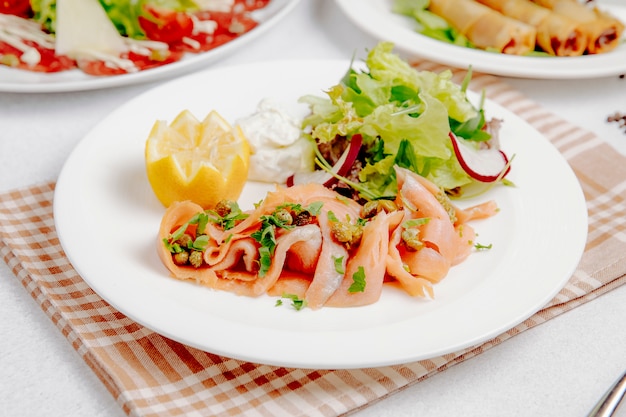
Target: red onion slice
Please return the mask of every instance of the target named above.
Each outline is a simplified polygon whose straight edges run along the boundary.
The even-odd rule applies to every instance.
[[[287,179],[287,186],[292,186],[296,184],[311,183],[322,183],[324,186],[329,187],[338,181],[337,175],[343,177],[349,173],[358,155],[362,145],[362,135],[356,134],[351,137],[349,145],[344,151],[331,170],[336,176],[325,170],[316,170],[312,172],[298,172],[294,174]]]
[[[455,134],[451,132],[449,134],[455,153],[460,164],[463,169],[469,176],[478,181],[489,183],[505,177],[509,173],[510,169],[509,161],[507,155],[499,149],[476,149],[464,143],[464,141],[457,138]]]

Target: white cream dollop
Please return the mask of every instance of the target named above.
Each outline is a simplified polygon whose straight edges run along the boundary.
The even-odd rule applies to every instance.
[[[285,183],[288,178],[296,172],[311,172],[314,168],[314,151],[313,144],[302,135],[301,120],[288,113],[283,107],[271,99],[264,99],[258,104],[256,112],[246,117],[237,120],[235,124],[240,126],[250,145],[251,153],[248,180],[277,183]]]

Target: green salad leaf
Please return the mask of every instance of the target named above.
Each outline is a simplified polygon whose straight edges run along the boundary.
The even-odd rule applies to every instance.
[[[484,130],[485,120],[483,112],[469,101],[466,94],[466,83],[459,85],[452,81],[452,73],[448,70],[438,73],[417,70],[393,52],[394,45],[389,42],[381,42],[368,52],[364,69],[357,70],[353,64],[339,83],[329,88],[326,97],[309,95],[301,97],[299,101],[309,105],[310,113],[303,121],[304,131],[310,131],[311,138],[323,143],[342,137],[348,139],[356,134],[362,134],[365,163],[359,175],[359,184],[350,183],[367,198],[392,198],[396,192],[394,165],[405,167],[425,177],[446,190],[462,187],[475,181],[463,170],[456,157],[449,136],[450,131],[467,140],[478,141],[488,140],[491,136]]]
[[[151,18],[144,6],[151,6],[168,10],[177,11],[194,11],[200,9],[194,0],[99,0],[107,14],[118,30],[121,35],[137,39],[145,39],[145,34],[139,23],[139,17],[143,16],[149,19]],[[56,29],[56,0],[31,0],[31,7],[33,10],[33,19],[43,25],[43,27],[51,33],[55,33]]]
[[[51,33],[55,33],[56,27],[56,0],[30,0],[31,6],[33,13],[33,20],[41,24],[45,29]]]

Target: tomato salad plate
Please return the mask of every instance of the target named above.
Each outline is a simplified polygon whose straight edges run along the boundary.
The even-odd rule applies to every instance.
[[[525,320],[552,299],[570,278],[582,255],[587,235],[587,212],[584,197],[576,177],[563,157],[540,133],[516,115],[487,99],[484,108],[487,115],[503,120],[500,138],[502,148],[515,159],[508,178],[515,186],[496,186],[479,196],[456,202],[462,207],[493,199],[501,209],[494,217],[478,221],[476,227],[481,243],[492,245],[490,250],[474,252],[467,260],[451,269],[447,277],[436,285],[434,299],[415,298],[394,287],[385,287],[379,301],[367,306],[346,308],[296,309],[288,302],[280,303],[272,296],[247,297],[207,288],[192,282],[173,279],[157,255],[157,233],[165,210],[152,191],[145,173],[144,148],[154,120],[171,120],[185,108],[199,116],[215,110],[231,122],[254,113],[260,100],[271,99],[285,106],[297,116],[304,117],[309,107],[297,101],[303,95],[320,94],[338,82],[352,64],[347,60],[270,62],[208,70],[178,78],[140,95],[111,113],[80,142],[68,159],[57,182],[54,203],[54,215],[60,242],[72,265],[97,294],[131,319],[169,338],[209,352],[251,362],[280,366],[326,369],[372,367],[406,363],[449,353],[484,342]],[[243,210],[252,209],[274,185],[248,181],[238,202]],[[479,101],[480,95],[468,91],[469,99]]]
[[[152,81],[179,75],[203,68],[212,63],[236,51],[255,39],[261,36],[290,13],[298,4],[300,0],[272,0],[262,7],[250,12],[245,16],[249,24],[254,23],[254,27],[222,43],[222,41],[206,50],[202,46],[199,52],[176,52],[171,60],[166,60],[164,64],[116,75],[91,75],[80,69],[76,68],[54,72],[38,72],[29,70],[13,68],[6,65],[0,65],[0,91],[22,93],[43,93],[81,91],[123,86]],[[79,43],[76,33],[70,33],[72,45]],[[96,32],[94,40],[85,42],[100,42]],[[98,68],[90,68],[94,73],[99,74]],[[209,25],[211,21],[203,21],[200,25]],[[7,19],[14,17],[9,15],[0,15]],[[0,30],[0,46],[2,43],[2,30]],[[106,70],[108,63],[101,67]],[[77,3],[82,7],[88,4]],[[35,24],[33,20],[25,22]],[[75,17],[69,16],[75,21]]]
[[[337,4],[351,21],[362,30],[377,39],[393,42],[397,49],[407,54],[451,66],[464,69],[470,67],[477,71],[504,76],[539,79],[587,79],[626,74],[626,44],[623,38],[616,48],[608,52],[591,55],[554,57],[537,55],[521,56],[492,52],[446,43],[421,34],[417,31],[418,25],[414,18],[393,12],[395,0],[372,0],[365,2],[358,0],[336,0]],[[600,10],[608,12],[622,22],[626,22],[626,4],[617,0],[605,0],[593,2]]]

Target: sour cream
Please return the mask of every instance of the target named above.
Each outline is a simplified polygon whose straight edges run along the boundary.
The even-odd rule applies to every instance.
[[[240,126],[250,145],[251,153],[248,180],[276,183],[285,183],[288,177],[297,172],[311,172],[314,168],[314,148],[312,143],[306,138],[302,136],[301,120],[290,114],[276,102],[270,99],[264,99],[258,104],[256,112],[247,117],[237,120],[235,124]]]

